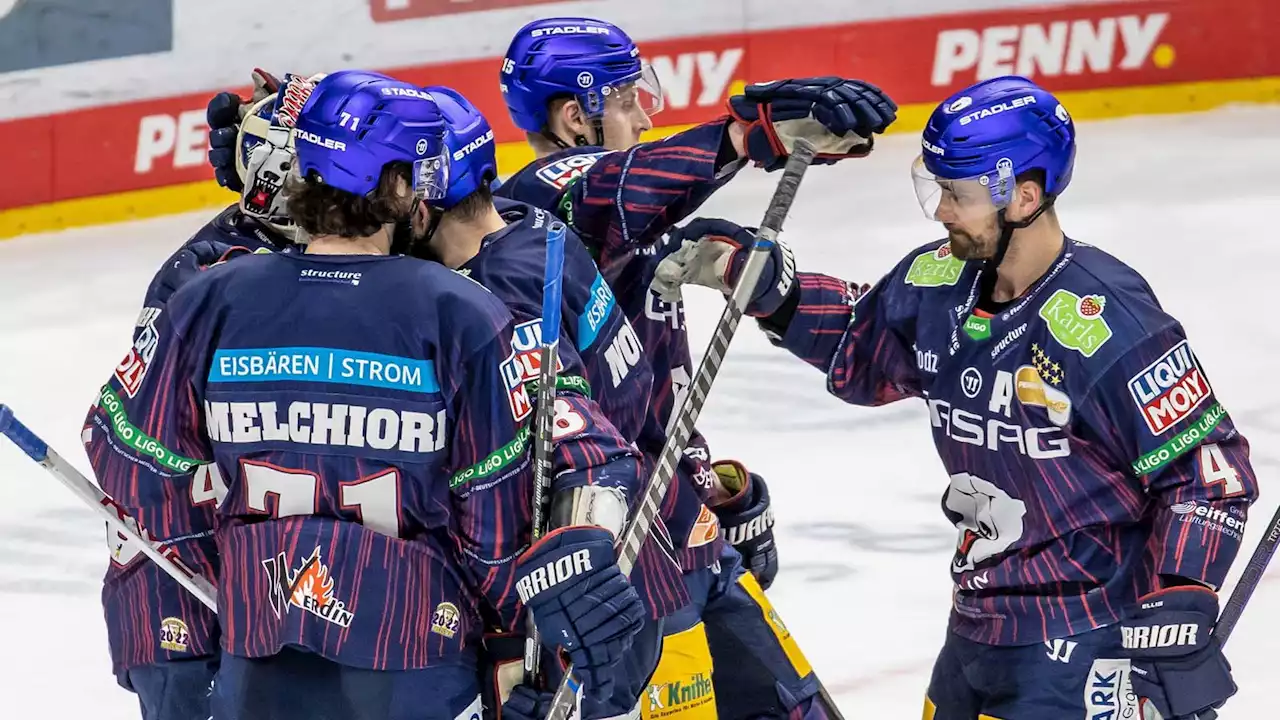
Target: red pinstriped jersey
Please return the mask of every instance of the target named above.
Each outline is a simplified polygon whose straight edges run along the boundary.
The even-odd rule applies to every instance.
[[[681,219],[688,217],[743,166],[742,162],[721,163],[726,122],[723,118],[655,142],[640,144],[626,151],[608,152],[600,148],[570,148],[533,162],[504,183],[497,194],[555,211],[572,226],[595,255],[602,274],[614,289],[618,304],[633,326],[654,372],[652,392],[637,443],[651,469],[666,440],[668,422],[687,389],[693,373],[682,302],[667,303],[648,288],[660,256],[661,236]],[[696,429],[677,473],[679,480],[665,498],[662,515],[681,551],[681,562],[686,570],[712,566],[720,552],[719,522],[703,503],[712,501],[713,472],[705,439]]]
[[[514,560],[528,544],[531,475],[529,458],[531,405],[526,388],[503,369],[513,358],[511,316],[501,302],[477,284],[439,265],[401,257],[266,254],[237,258],[186,284],[154,319],[155,347],[139,378],[111,378],[89,418],[86,443],[101,486],[159,539],[200,538],[177,546],[185,561],[212,574],[218,588],[223,650],[247,657],[271,655],[287,644],[300,645],[346,665],[392,670],[456,661],[477,641],[482,625],[514,626],[519,608],[512,581]],[[634,455],[611,434],[585,424],[560,438],[556,474],[584,473],[592,483],[636,474]],[[589,466],[571,466],[570,458],[590,458]]]
[[[1259,492],[1246,441],[1214,393],[1210,380],[1177,321],[1164,312],[1146,281],[1128,266],[1094,247],[1068,239],[1050,271],[1018,299],[994,315],[975,311],[981,263],[959,261],[941,241],[917,249],[865,294],[838,278],[798,273],[799,305],[778,344],[826,373],[829,392],[852,404],[879,405],[914,396],[925,401],[937,450],[950,477],[943,491],[942,510],[959,534],[950,567],[955,584],[952,630],[981,643],[1018,645],[1067,636],[1116,622],[1137,598],[1159,587],[1160,575],[1181,576],[1219,588],[1240,546],[1249,507]]]

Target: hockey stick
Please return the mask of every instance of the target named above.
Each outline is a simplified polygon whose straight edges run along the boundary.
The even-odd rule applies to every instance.
[[[656,466],[635,513],[624,529],[619,544],[618,568],[628,576],[659,512],[659,507],[674,479],[678,462],[689,441],[694,426],[722,364],[729,345],[748,304],[805,173],[814,158],[815,148],[802,138],[797,140],[785,166],[747,259],[691,385],[679,408],[674,429],[667,437]],[[581,685],[570,664],[553,697],[547,720],[569,720],[574,708],[573,701]]]
[[[208,581],[185,564],[169,543],[152,541],[142,535],[145,530],[119,505],[96,485],[62,458],[32,431],[16,418],[8,406],[0,404],[0,433],[7,437],[30,457],[42,466],[90,506],[121,534],[137,545],[143,553],[211,610],[217,613],[216,590]]]
[[[1272,558],[1280,545],[1280,509],[1276,510],[1264,536],[1259,542],[1215,625],[1213,636],[1218,639],[1220,646],[1225,646],[1250,598],[1260,582]],[[1209,710],[1199,715],[1199,720],[1213,720],[1218,717],[1216,710]]]
[[[552,470],[553,436],[555,419],[556,385],[558,374],[558,347],[560,331],[562,303],[562,280],[566,227],[562,222],[554,221],[549,224],[546,239],[546,255],[541,322],[541,341],[537,411],[535,418],[535,439],[534,478],[531,514],[531,544],[537,541],[547,530],[547,496],[550,490]],[[527,630],[524,655],[524,683],[530,687],[537,687],[537,677],[539,669],[541,637],[530,611],[526,613]]]

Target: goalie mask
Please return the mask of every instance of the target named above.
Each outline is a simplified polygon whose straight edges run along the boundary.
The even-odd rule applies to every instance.
[[[249,108],[241,122],[237,143],[236,168],[244,187],[239,204],[244,213],[267,224],[293,243],[302,240],[287,211],[287,199],[284,189],[285,181],[296,161],[292,137],[292,131],[297,115],[314,85],[324,75],[316,75],[310,79],[289,75],[279,92],[258,101]]]

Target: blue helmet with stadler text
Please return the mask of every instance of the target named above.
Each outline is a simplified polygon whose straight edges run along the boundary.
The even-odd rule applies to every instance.
[[[650,116],[662,110],[662,95],[658,79],[651,66],[643,62],[638,48],[628,35],[615,25],[599,20],[577,17],[561,17],[534,21],[521,28],[514,37],[504,58],[500,76],[502,93],[514,125],[529,133],[541,133],[548,127],[548,105],[554,99],[564,97],[575,98],[588,118],[597,119],[603,115],[606,103],[613,96],[635,97],[640,109]]]
[[[349,70],[329,74],[318,82],[299,113],[294,131],[294,141],[299,175],[359,196],[367,196],[377,188],[382,171],[389,163],[412,163],[414,191],[423,200],[441,199],[448,184],[448,157],[444,149],[445,121],[433,97],[421,88],[377,73]]]
[[[1067,110],[1054,96],[1025,77],[1005,76],[982,81],[949,97],[934,110],[922,134],[922,150],[912,169],[918,199],[927,216],[935,219],[944,193],[981,211],[1000,212],[1010,203],[1017,178],[1036,170],[1044,174],[1045,208],[1070,184],[1075,156],[1075,127]]]
[[[483,114],[464,96],[454,89],[443,86],[430,86],[425,88],[434,98],[446,121],[447,129],[445,144],[450,166],[447,191],[442,199],[429,203],[444,210],[449,210],[482,187],[487,187],[498,177],[493,130]]]

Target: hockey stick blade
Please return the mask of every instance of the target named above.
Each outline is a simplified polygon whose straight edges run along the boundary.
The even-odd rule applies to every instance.
[[[555,418],[556,388],[558,373],[558,347],[560,331],[562,303],[564,246],[567,228],[562,222],[552,221],[547,228],[542,312],[540,328],[541,334],[539,381],[535,422],[535,450],[531,516],[531,543],[537,541],[547,530],[547,508],[552,472],[553,434]],[[533,621],[532,612],[526,612],[526,635],[523,664],[524,684],[537,688],[537,676],[539,672],[541,637]]]
[[[691,436],[693,428],[721,366],[730,343],[765,265],[767,256],[776,240],[797,193],[803,176],[814,159],[815,148],[802,138],[797,140],[780,177],[750,252],[689,389],[677,411],[677,420],[664,445],[653,473],[637,508],[624,530],[618,545],[618,565],[624,574],[630,574],[640,549],[647,538],[662,501],[675,477],[675,470]],[[578,684],[570,664],[553,697],[547,720],[568,720],[573,712],[573,685]]]
[[[136,545],[143,553],[211,610],[217,613],[216,590],[208,581],[185,564],[168,543],[151,541],[142,534],[146,531],[117,503],[52,449],[45,442],[18,419],[7,405],[0,404],[0,432],[71,490],[121,534]]]

